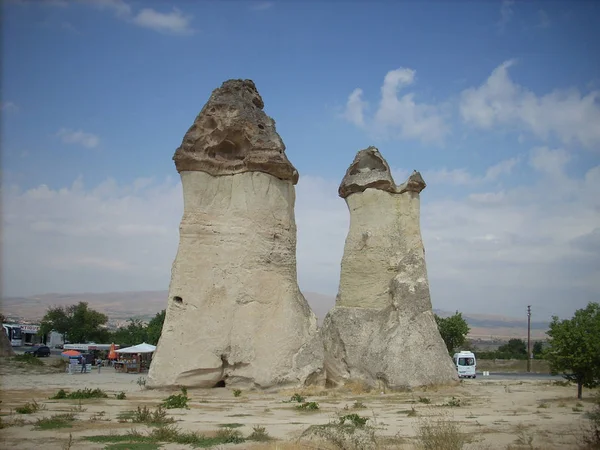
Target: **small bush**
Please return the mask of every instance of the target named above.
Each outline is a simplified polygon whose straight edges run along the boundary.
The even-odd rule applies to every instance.
[[[50,399],[81,399],[104,398],[108,398],[108,396],[103,390],[98,388],[94,389],[85,388],[70,393],[66,393],[64,389],[60,389],[53,397],[50,397]]]
[[[271,438],[266,430],[266,428],[257,425],[253,427],[253,432],[248,436],[248,440],[259,441],[266,441],[271,440]]]
[[[585,416],[589,423],[584,427],[581,439],[583,446],[590,449],[600,449],[600,394],[597,394],[594,400],[594,408],[585,414]]]
[[[168,417],[166,411],[160,405],[155,411],[146,406],[142,407],[138,406],[137,410],[129,412],[127,415],[121,415],[121,419],[124,421],[130,421],[133,423],[144,423],[150,425],[156,425],[167,424],[175,422],[174,418]]]
[[[73,425],[70,424],[75,420],[75,416],[71,413],[64,414],[56,414],[49,417],[45,418],[38,419],[35,424],[35,428],[42,430],[47,430],[61,428],[69,428]]]
[[[419,397],[418,402],[425,404],[430,404],[431,402],[431,400],[429,398],[425,397]]]
[[[190,400],[187,396],[187,389],[184,387],[181,388],[182,393],[178,394],[172,395],[163,400],[162,406],[167,409],[185,408],[189,409],[188,405],[188,401]]]
[[[291,396],[290,401],[293,402],[301,403],[305,402],[306,398],[297,393],[295,393],[295,394]]]
[[[42,405],[38,404],[34,399],[30,404],[29,402],[24,405],[20,407],[15,408],[15,411],[19,414],[32,414],[36,412],[41,409],[45,409],[45,405]]]
[[[357,427],[363,427],[369,419],[369,418],[359,416],[358,414],[346,414],[348,415],[340,416],[339,421],[340,425],[344,425],[347,421],[348,422],[352,424]]]
[[[137,382],[136,382],[141,389],[143,389],[146,385],[146,379],[144,377],[140,376],[139,378],[138,376]]]
[[[310,411],[318,410],[319,408],[319,404],[316,402],[305,402],[296,406],[296,409],[303,410],[312,410]]]
[[[418,425],[416,438],[417,440],[417,449],[422,450],[461,450],[467,442],[464,434],[460,430],[457,424],[444,418],[440,418],[436,420],[421,420]]]
[[[21,355],[17,355],[13,357],[14,360],[21,363],[29,365],[39,366],[43,366],[44,364],[42,360],[35,356],[31,354],[25,354]]]
[[[355,401],[355,402],[352,407],[355,409],[365,409],[366,407],[367,406],[363,403],[359,401]]]
[[[121,400],[122,400],[126,399],[126,395],[125,392],[121,391],[120,393],[116,394],[115,395],[116,399]]]
[[[243,392],[239,389],[234,389],[233,392],[234,397],[240,397],[242,393]]]
[[[443,404],[442,406],[453,407],[462,407],[461,400],[454,397],[452,397],[449,401]]]

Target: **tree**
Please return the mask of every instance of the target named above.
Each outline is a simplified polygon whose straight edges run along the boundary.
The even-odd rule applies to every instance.
[[[540,341],[536,341],[533,346],[532,351],[534,358],[539,359],[543,359],[543,343]]]
[[[157,313],[153,319],[148,323],[147,330],[147,340],[146,342],[153,345],[157,345],[159,339],[161,335],[162,330],[166,314],[166,310],[163,309],[161,312]]]
[[[470,328],[462,316],[462,314],[457,311],[454,315],[446,318],[439,317],[438,315],[435,315],[435,319],[442,338],[446,345],[449,353],[452,354],[456,348],[457,349],[465,343],[466,337],[470,330]]]
[[[108,341],[109,332],[102,326],[107,323],[108,317],[104,314],[88,308],[88,302],[80,302],[75,305],[53,307],[49,308],[41,322],[40,327],[39,334],[44,335],[52,331],[55,331],[64,335],[65,339],[71,342],[82,343],[93,341],[99,343]]]
[[[129,323],[126,327],[122,327],[112,333],[111,338],[112,342],[118,343],[122,346],[131,346],[145,342],[154,345],[158,343],[165,318],[166,310],[163,310],[156,314],[147,325],[138,319],[129,319]]]
[[[512,338],[505,344],[499,347],[497,351],[498,357],[500,359],[527,359],[527,346],[525,342],[521,339]]]
[[[553,320],[547,333],[550,337],[549,346],[545,353],[546,358],[549,362],[552,374],[562,373],[563,378],[577,383],[577,398],[582,399],[582,387],[593,388],[600,385],[600,304],[591,302],[585,308],[577,310],[571,319],[559,320],[558,316],[553,316]]]

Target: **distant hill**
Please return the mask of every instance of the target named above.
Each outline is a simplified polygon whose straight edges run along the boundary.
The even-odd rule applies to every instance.
[[[133,318],[149,319],[167,306],[168,291],[132,291],[128,292],[98,293],[63,294],[50,293],[26,297],[7,297],[2,299],[2,312],[8,317],[33,321],[39,321],[44,315],[48,307],[75,304],[81,301],[88,302],[90,307],[107,314],[112,321],[120,321]],[[470,337],[484,339],[506,339],[515,337],[522,338],[527,336],[527,323],[526,319],[495,315],[473,314],[462,312],[471,328]],[[306,298],[321,323],[326,314],[333,306],[335,302],[335,297],[312,292],[303,292]],[[545,332],[548,328],[548,322],[532,322],[532,339],[545,339]],[[438,316],[447,317],[454,313],[441,310],[433,310]]]

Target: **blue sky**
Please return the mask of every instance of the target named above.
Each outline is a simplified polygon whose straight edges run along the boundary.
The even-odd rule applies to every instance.
[[[551,314],[568,315],[600,295],[600,201],[592,193],[600,188],[600,63],[592,44],[600,41],[598,2],[316,2],[162,2],[113,0],[45,1],[12,0],[3,2],[2,103],[3,295],[30,295],[35,293],[166,289],[177,244],[182,192],[171,156],[213,89],[229,78],[253,78],[302,179],[297,188],[298,264],[300,288],[334,296],[349,215],[343,201],[336,196],[337,186],[358,149],[377,145],[401,182],[411,169],[421,170],[429,187],[422,193],[422,223],[434,308],[516,315],[531,303],[547,319]]]

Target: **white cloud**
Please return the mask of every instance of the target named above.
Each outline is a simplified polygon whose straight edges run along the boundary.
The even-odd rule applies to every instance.
[[[551,21],[547,12],[543,10],[539,10],[538,13],[538,17],[539,21],[537,25],[538,28],[549,28],[551,24]]]
[[[445,184],[459,186],[474,185],[497,181],[502,175],[510,175],[513,169],[520,161],[520,157],[515,157],[501,161],[489,167],[483,176],[474,175],[465,168],[451,169],[446,168],[425,170],[422,174],[425,180],[429,185],[438,184]]]
[[[514,4],[514,0],[503,0],[501,4],[500,11],[500,18],[498,22],[498,26],[501,32],[505,31],[506,26],[511,20],[514,13],[512,6]]]
[[[258,11],[266,10],[270,9],[274,6],[274,2],[264,1],[263,2],[259,2],[252,5],[251,9]]]
[[[551,176],[558,177],[564,175],[564,167],[571,159],[569,154],[564,149],[555,149],[553,150],[546,147],[535,147],[530,156],[530,165],[536,170]]]
[[[179,9],[175,8],[169,13],[161,13],[149,8],[143,8],[132,20],[136,25],[164,33],[179,34],[184,35],[191,34],[195,31],[190,26],[192,16],[183,14]]]
[[[108,10],[114,13],[117,17],[122,18],[126,18],[130,16],[132,12],[132,8],[129,4],[122,0],[77,0],[80,2],[94,7],[101,10]]]
[[[512,185],[496,192],[484,184],[464,184],[464,194],[458,198],[431,198],[429,189],[422,192],[421,220],[434,307],[449,310],[511,314],[522,313],[523,305],[532,304],[539,320],[553,314],[568,315],[600,295],[600,258],[597,251],[600,216],[600,165],[578,178],[554,178],[551,171],[535,171],[526,186]],[[168,286],[172,261],[177,251],[178,229],[183,204],[180,182],[170,178],[160,182],[142,178],[124,186],[110,179],[96,186],[85,186],[81,178],[59,190],[41,186],[23,191],[15,187],[3,190],[3,225],[2,248],[4,288],[8,294],[23,293],[140,290],[164,289]],[[299,281],[302,289],[332,295],[337,291],[341,258],[349,221],[347,206],[337,195],[338,181],[303,175],[297,187],[296,217],[298,232],[297,256]],[[445,176],[459,180],[484,179],[490,171],[498,177],[507,172],[510,162],[497,165],[505,169],[489,169],[481,176],[450,169]],[[530,154],[537,167],[551,168],[549,153],[536,149]]]
[[[6,101],[4,102],[0,102],[0,111],[2,111],[6,113],[12,111],[16,111],[19,109],[16,103],[15,103],[11,101]]]
[[[349,121],[357,126],[363,127],[365,123],[364,120],[364,111],[367,106],[367,102],[363,101],[362,98],[363,90],[357,87],[350,95],[348,99],[344,113],[344,117]]]
[[[439,106],[416,102],[414,93],[408,93],[400,97],[397,96],[400,90],[414,84],[416,72],[408,68],[400,68],[386,73],[381,90],[381,99],[374,117],[369,121],[365,120],[365,111],[368,106],[367,102],[362,100],[363,91],[359,88],[355,89],[349,96],[343,116],[349,121],[357,126],[366,127],[369,132],[380,137],[386,137],[406,139],[414,139],[429,143],[441,143],[449,130],[442,116],[441,108]]]
[[[510,60],[498,66],[481,86],[463,91],[461,95],[460,110],[462,118],[466,122],[483,129],[490,129],[499,125],[505,125],[515,127],[520,130],[526,130],[544,141],[556,136],[565,145],[582,145],[589,148],[600,149],[600,91],[592,91],[583,96],[577,89],[556,90],[541,96],[513,82],[508,75],[508,68],[514,65],[516,61]]]
[[[65,143],[72,144],[78,144],[85,147],[89,148],[93,148],[97,147],[100,141],[99,136],[79,130],[74,130],[62,128],[55,134]]]
[[[194,33],[191,23],[193,17],[184,13],[179,9],[174,6],[170,12],[160,12],[150,8],[144,8],[135,13],[131,4],[123,0],[77,0],[80,2],[94,7],[100,10],[105,10],[113,12],[117,18],[133,24],[137,26],[153,30],[160,33],[179,35],[190,35]]]

